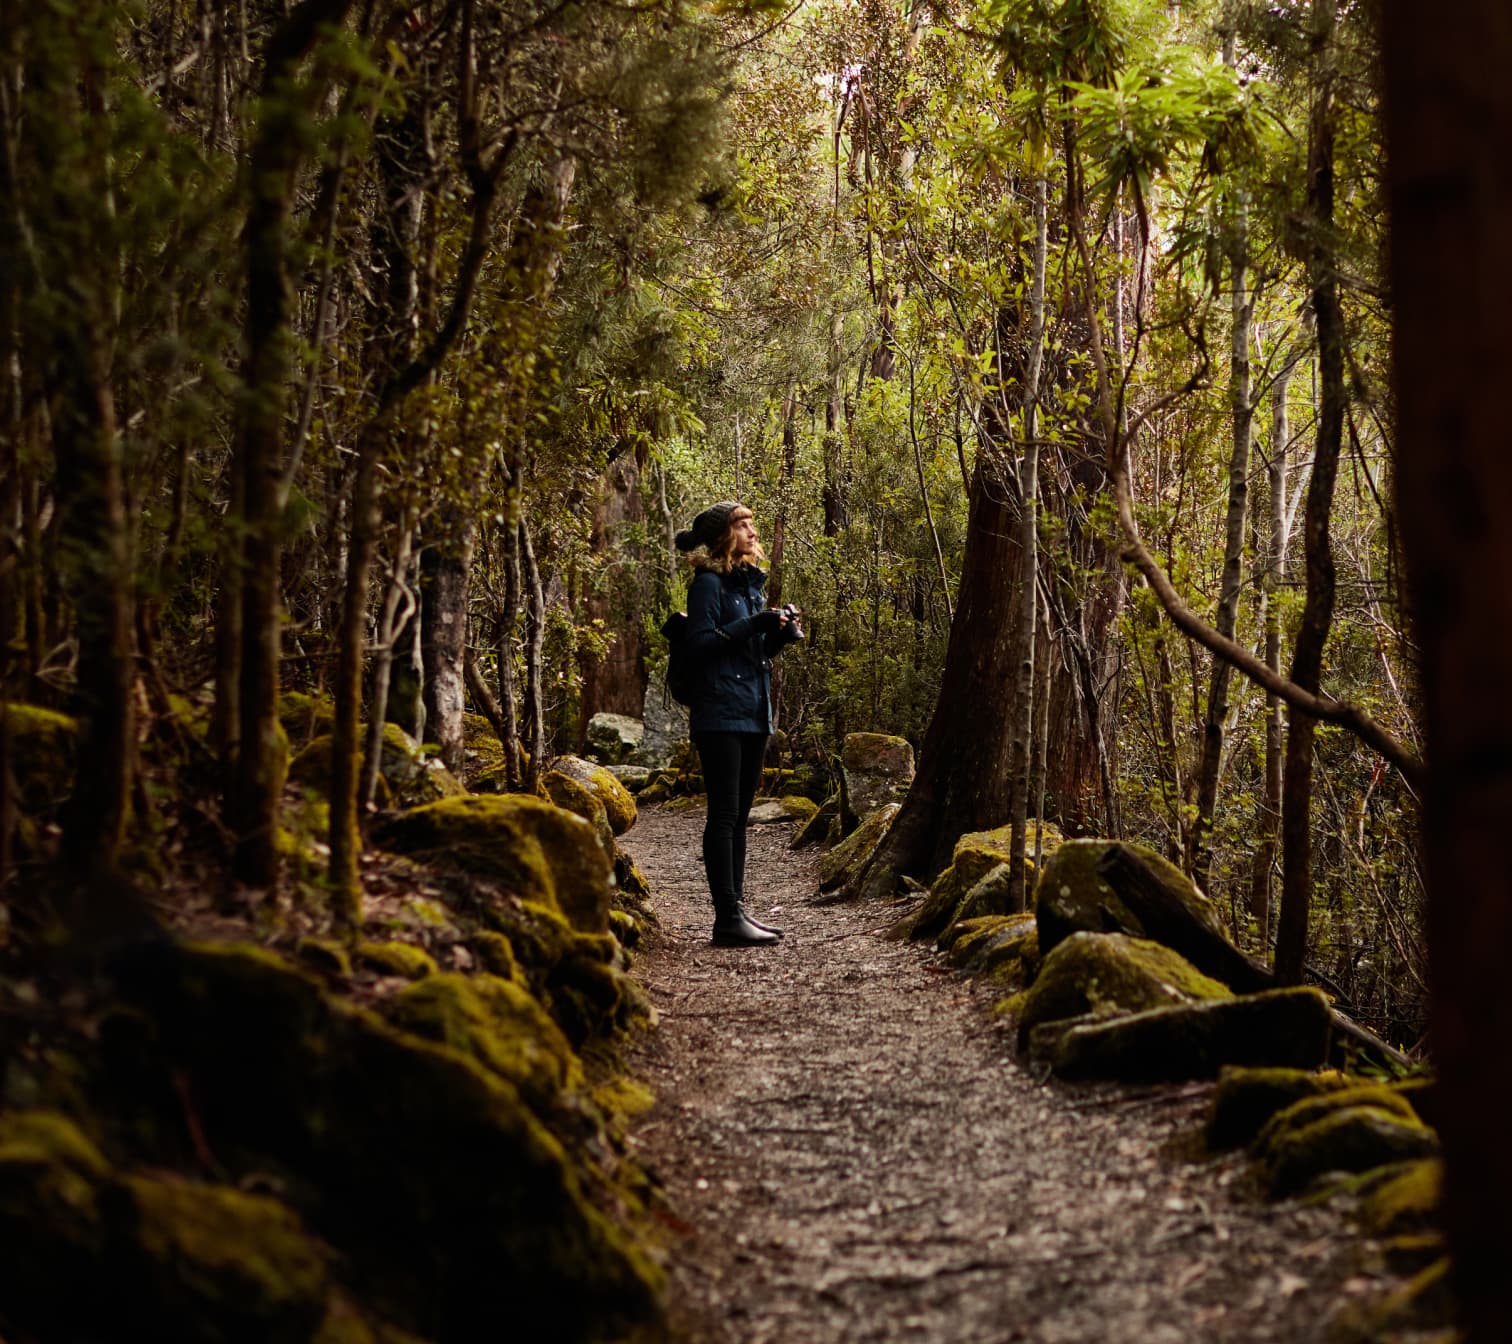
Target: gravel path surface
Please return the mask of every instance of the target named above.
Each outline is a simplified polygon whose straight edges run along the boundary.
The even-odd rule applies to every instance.
[[[635,1066],[659,1097],[631,1138],[668,1193],[674,1319],[681,1334],[698,1344],[852,1344],[901,1341],[1063,1344],[1301,1344],[1333,1338],[1326,1322],[1342,1299],[1382,1285],[1360,1269],[1363,1245],[1335,1206],[1264,1205],[1252,1197],[1242,1159],[1188,1160],[1207,1090],[1047,1086],[1014,1058],[1011,1037],[988,1021],[981,989],[957,979],[929,949],[887,942],[877,935],[896,913],[876,906],[810,907],[817,854],[789,852],[790,825],[752,828],[747,888],[753,913],[788,930],[776,949],[718,950],[709,943],[710,912],[698,857],[702,812],[648,810],[623,841],[651,882],[662,927],[637,966],[662,1019]]]

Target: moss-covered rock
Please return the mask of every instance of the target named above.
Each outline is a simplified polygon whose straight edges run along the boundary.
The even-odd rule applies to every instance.
[[[1255,1139],[1274,1116],[1296,1102],[1328,1092],[1336,1092],[1353,1086],[1356,1080],[1337,1070],[1312,1071],[1300,1069],[1227,1067],[1222,1070],[1211,1103],[1205,1129],[1207,1146],[1215,1151],[1247,1145]]]
[[[472,935],[468,942],[469,949],[482,967],[491,974],[506,980],[517,982],[524,978],[511,941],[505,935],[494,930],[482,930]]]
[[[816,810],[800,827],[790,843],[790,848],[796,850],[825,839],[830,824],[839,816],[839,802],[838,795],[831,795]]]
[[[957,840],[950,864],[936,878],[925,901],[914,918],[911,932],[914,938],[936,938],[956,920],[995,914],[1013,914],[1007,880],[1007,864],[1011,857],[1011,825],[986,831],[966,833]],[[1058,830],[1048,824],[1041,827],[1040,843],[1044,851],[1051,854],[1064,843]],[[1032,823],[1026,835],[1026,876],[1032,890],[1034,879],[1032,857],[1036,843],[1036,828]]]
[[[403,991],[385,1005],[385,1017],[397,1026],[465,1054],[513,1085],[543,1116],[555,1106],[561,1093],[582,1087],[581,1066],[566,1037],[536,999],[520,985],[485,973],[469,977],[448,973],[433,975]]]
[[[80,731],[77,720],[50,710],[26,704],[4,704],[3,709],[10,738],[10,766],[23,812],[35,815],[46,812],[60,804],[72,791]]]
[[[1254,1149],[1263,1161],[1270,1161],[1278,1146],[1288,1135],[1306,1128],[1322,1118],[1342,1110],[1369,1108],[1408,1122],[1415,1122],[1417,1118],[1408,1102],[1381,1083],[1352,1078],[1347,1086],[1335,1089],[1324,1089],[1296,1100],[1272,1116],[1255,1140]]]
[[[615,836],[604,804],[592,789],[564,771],[553,769],[543,776],[541,782],[542,791],[556,805],[581,817],[593,826],[601,844],[612,860],[615,850]]]
[[[408,942],[363,940],[358,942],[354,950],[355,961],[361,968],[386,976],[400,977],[410,980],[418,980],[436,974],[438,967],[434,958],[422,948]]]
[[[463,735],[463,763],[461,773],[464,781],[470,783],[479,776],[494,771],[502,771],[506,762],[505,751],[489,720],[481,715],[465,712],[462,717]]]
[[[1144,1011],[1102,1023],[1082,1025],[1064,1034],[1050,1060],[1056,1073],[1066,1078],[1102,1078],[1134,1082],[1160,1082],[1216,1077],[1224,1065],[1271,1066],[1316,1069],[1326,1060],[1330,1031],[1330,1010],[1325,996],[1313,987],[1298,987]]]
[[[883,806],[901,801],[914,776],[914,755],[912,747],[906,739],[884,733],[848,733],[842,746],[841,761],[843,815],[848,825],[855,825]]]
[[[341,1251],[345,1276],[389,1318],[440,1341],[478,1339],[498,1330],[502,1302],[519,1337],[589,1341],[656,1319],[660,1275],[623,1231],[590,1203],[560,1143],[544,1128],[517,1086],[469,1053],[427,1040],[329,997],[314,978],[256,948],[200,946],[141,949],[117,971],[122,993],[151,1017],[167,1064],[186,1079],[208,1144],[233,1176],[272,1171],[285,1174],[290,1195],[313,1230]],[[406,991],[421,1000],[442,977],[432,977]]]
[[[549,774],[560,774],[572,779],[592,794],[603,806],[614,835],[618,836],[624,833],[634,824],[637,814],[635,798],[606,767],[576,756],[563,756],[555,759]]]
[[[334,700],[328,695],[286,690],[279,695],[277,712],[279,720],[293,748],[299,749],[318,737],[328,735],[333,731],[335,716]]]
[[[305,965],[327,976],[350,977],[352,970],[350,955],[346,945],[337,940],[310,936],[299,939],[295,946],[295,955]]]
[[[1286,1123],[1262,1139],[1267,1190],[1274,1199],[1297,1193],[1328,1172],[1356,1173],[1398,1162],[1435,1156],[1438,1151],[1437,1135],[1413,1116],[1394,1114],[1372,1100],[1353,1105],[1329,1109],[1307,1122]],[[1313,1098],[1295,1105],[1300,1108],[1329,1098]],[[1271,1122],[1274,1127],[1284,1120],[1285,1113]]]
[[[1100,859],[1118,842],[1098,839],[1072,840],[1059,845],[1049,857],[1035,888],[1035,910],[1039,926],[1041,950],[1046,954],[1061,941],[1078,931],[1119,932],[1138,937],[1155,936],[1126,904],[1122,896],[1097,869]],[[1125,845],[1183,902],[1192,921],[1223,939],[1228,935],[1209,899],[1176,867],[1154,851],[1138,845]]]
[[[482,876],[525,901],[548,906],[564,915],[575,928],[599,934],[608,930],[611,864],[590,822],[543,800],[517,795],[484,796],[470,795],[432,803],[385,820],[373,830],[375,843],[391,851],[456,866]]]
[[[274,1200],[228,1187],[132,1173],[116,1174],[73,1123],[59,1114],[32,1112],[0,1117],[0,1236],[7,1248],[0,1260],[0,1295],[8,1322],[37,1339],[119,1339],[121,1322],[150,1323],[155,1338],[169,1341],[214,1340],[234,1344],[305,1344],[325,1314],[327,1259],[294,1212]]]
[[[1441,1158],[1433,1157],[1408,1162],[1393,1170],[1388,1178],[1376,1184],[1362,1196],[1359,1214],[1362,1227],[1373,1236],[1392,1236],[1437,1225],[1440,1221],[1443,1192],[1443,1163]]]
[[[819,811],[819,805],[801,795],[790,794],[760,801],[752,807],[749,818],[751,824],[781,823],[791,821],[806,822]]]
[[[646,733],[643,721],[628,716],[602,712],[592,716],[587,726],[586,739],[589,751],[599,760],[607,764],[623,763],[640,745]]]
[[[1176,953],[1152,941],[1115,934],[1076,933],[1055,947],[1043,959],[1040,970],[1024,1001],[1019,1023],[1021,1044],[1027,1044],[1028,1033],[1041,1023],[1088,1014],[1114,1016],[1174,1005],[1231,998],[1228,988],[1200,973]]]
[[[414,806],[463,794],[465,788],[437,759],[426,756],[417,743],[397,725],[386,724],[379,768],[381,779],[391,798],[401,806]],[[332,768],[333,737],[328,734],[314,738],[290,763],[289,780],[319,795],[328,791]]]
[[[838,889],[863,869],[886,834],[901,806],[897,803],[890,803],[875,810],[862,821],[861,825],[820,859],[819,869],[820,891],[827,892]]]

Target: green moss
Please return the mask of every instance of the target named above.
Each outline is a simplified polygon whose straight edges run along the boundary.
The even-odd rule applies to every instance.
[[[246,1341],[307,1339],[324,1314],[327,1273],[324,1255],[306,1233],[298,1216],[272,1199],[221,1186],[130,1176],[121,1181],[131,1200],[143,1274],[137,1289],[158,1306],[153,1319],[181,1321],[180,1337],[241,1339]],[[183,1329],[191,1321],[200,1328]]]
[[[1364,1229],[1374,1236],[1386,1236],[1424,1227],[1437,1222],[1440,1215],[1443,1184],[1443,1164],[1440,1158],[1429,1158],[1412,1162],[1365,1194],[1361,1201],[1360,1218]]]
[[[1041,948],[1046,954],[1075,931],[1120,932],[1142,938],[1148,932],[1097,868],[1101,858],[1116,841],[1089,839],[1063,842],[1047,859],[1044,871],[1035,886],[1034,906],[1039,926]],[[1145,846],[1127,845],[1186,904],[1194,919],[1226,938],[1227,933],[1211,902],[1175,865]]]
[[[456,797],[466,792],[463,785],[435,759],[431,758],[396,724],[385,724],[378,776],[387,797],[402,806],[414,806],[440,799]],[[314,739],[296,756],[290,766],[290,780],[321,796],[328,790],[332,772],[334,738],[326,733]]]
[[[489,973],[506,980],[519,982],[523,977],[510,940],[501,933],[491,930],[483,930],[476,933],[470,938],[468,946],[478,961]]]
[[[323,973],[347,978],[351,976],[352,969],[349,951],[344,944],[335,940],[313,937],[304,937],[296,944],[295,953],[301,962]]]
[[[469,796],[433,802],[385,821],[375,828],[374,841],[392,851],[465,869],[496,883],[503,891],[561,912],[575,927],[599,934],[607,930],[611,871],[609,859],[589,823],[571,813],[539,799],[522,796]]]
[[[10,739],[10,765],[22,811],[30,813],[44,813],[61,803],[72,791],[79,736],[79,723],[71,717],[32,705],[7,703],[3,707]]]
[[[604,804],[591,788],[565,772],[556,769],[546,772],[541,781],[542,789],[552,803],[582,818],[591,824],[611,859],[614,852],[614,833]]]
[[[956,921],[988,915],[1014,913],[1008,909],[1007,868],[992,882],[995,871],[1011,859],[1011,825],[986,831],[966,833],[957,840],[950,865],[938,875],[914,922],[913,936],[919,938],[937,937]],[[1025,840],[1027,881],[1032,891],[1034,882],[1033,854],[1036,842],[1035,825],[1031,822]],[[1055,853],[1064,842],[1058,830],[1046,823],[1043,829],[1042,848],[1047,853]]]
[[[410,943],[399,941],[360,941],[355,948],[356,962],[364,968],[385,975],[417,980],[436,973],[438,968],[434,959],[424,950]]]
[[[1272,1117],[1298,1101],[1327,1092],[1335,1092],[1353,1085],[1355,1080],[1335,1070],[1317,1072],[1298,1069],[1229,1067],[1222,1070],[1210,1107],[1205,1133],[1207,1145],[1215,1151],[1246,1145],[1255,1139]]]
[[[1438,1150],[1436,1134],[1418,1121],[1390,1113],[1376,1104],[1364,1103],[1349,1107],[1330,1110],[1307,1123],[1287,1125],[1263,1138],[1267,1186],[1272,1197],[1279,1198],[1299,1192],[1325,1173],[1366,1171],[1386,1164],[1431,1156]]]
[[[335,718],[334,700],[326,694],[314,695],[296,691],[285,691],[278,698],[278,718],[292,744],[302,746],[319,736],[329,734],[332,730]]]
[[[1278,1144],[1289,1135],[1307,1127],[1321,1118],[1341,1110],[1370,1108],[1408,1122],[1417,1122],[1417,1117],[1409,1104],[1385,1085],[1351,1078],[1348,1086],[1323,1089],[1297,1100],[1276,1113],[1261,1131],[1255,1142],[1255,1150],[1264,1161],[1274,1157]]]
[[[619,1076],[595,1089],[593,1094],[595,1102],[607,1113],[626,1119],[636,1117],[650,1111],[655,1104],[655,1095],[648,1086],[627,1077]]]
[[[806,823],[820,812],[819,804],[807,797],[800,794],[784,794],[778,800],[789,817],[801,823]]]
[[[405,1030],[464,1053],[515,1086],[540,1111],[550,1110],[560,1093],[582,1087],[581,1067],[565,1036],[533,996],[518,984],[485,974],[471,977],[448,973],[434,975],[395,996],[384,1009],[388,1019]]]
[[[425,1336],[478,1339],[497,1327],[502,1300],[521,1336],[580,1341],[610,1338],[656,1321],[661,1275],[627,1235],[588,1201],[562,1142],[547,1130],[517,1087],[470,1052],[423,1038],[325,994],[314,978],[257,949],[200,947],[142,949],[118,969],[120,992],[152,1017],[167,1065],[192,1079],[195,1106],[232,1174],[275,1171],[320,1237],[341,1250],[344,1281]],[[541,1058],[520,1072],[535,1078],[554,1067],[539,1009],[514,985],[488,989],[528,1015]],[[407,988],[415,1008],[443,975]],[[456,1023],[437,1008],[433,1021]]]
[[[642,938],[641,923],[628,911],[614,908],[610,913],[611,930],[622,946],[627,949],[633,949],[639,946]]]
[[[900,808],[900,804],[892,803],[877,809],[868,815],[854,831],[820,859],[819,867],[820,891],[829,891],[839,889],[863,868],[882,841]]]
[[[614,836],[621,835],[633,825],[637,816],[636,800],[625,787],[606,767],[576,756],[564,756],[556,759],[542,782],[550,792],[551,787],[546,781],[552,776],[564,776],[588,791],[601,804]]]
[[[1075,933],[1045,956],[1037,979],[1028,992],[1020,1022],[1020,1042],[1026,1042],[1029,1030],[1042,1023],[1091,1013],[1112,1016],[1178,1004],[1232,998],[1229,988],[1203,975],[1177,953],[1154,942],[1118,934]]]

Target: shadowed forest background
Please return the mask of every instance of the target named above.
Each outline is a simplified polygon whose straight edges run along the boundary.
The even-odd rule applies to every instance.
[[[772,764],[825,800],[850,733],[906,737],[919,767],[885,838],[842,895],[874,901],[938,877],[962,834],[1011,826],[1008,908],[1031,909],[1040,829],[1143,843],[1208,892],[1237,944],[1285,984],[1307,983],[1415,1065],[1443,1064],[1451,1224],[1472,1340],[1506,1339],[1496,1256],[1512,1247],[1512,1167],[1471,1099],[1484,1040],[1506,1054],[1494,959],[1508,951],[1499,805],[1461,807],[1506,774],[1504,735],[1496,660],[1463,651],[1435,662],[1443,631],[1409,602],[1404,528],[1432,609],[1457,630],[1503,626],[1465,598],[1506,558],[1468,545],[1495,532],[1494,418],[1433,375],[1460,320],[1452,307],[1417,326],[1411,375],[1392,371],[1402,303],[1451,286],[1393,279],[1389,205],[1427,240],[1421,252],[1468,271],[1496,250],[1433,223],[1436,156],[1452,140],[1476,182],[1493,181],[1505,110],[1394,160],[1388,183],[1383,86],[1406,108],[1429,107],[1474,52],[1512,46],[1492,8],[1460,3],[1428,44],[1395,5],[1332,0],[806,0],[802,4],[320,0],[3,2],[0,11],[0,904],[9,1052],[25,1058],[43,1009],[102,972],[150,1017],[176,975],[139,964],[158,928],[359,946],[408,878],[373,855],[455,848],[450,832],[394,840],[428,792],[538,798],[555,759],[584,752],[595,715],[669,722],[660,624],[684,599],[672,534],[716,498],[750,505],[769,551],[769,600],[802,608],[807,639],[780,667]],[[561,967],[613,962],[605,944],[562,943],[522,969],[514,924],[491,972],[529,984],[576,1049],[633,1015],[618,963],[578,983]],[[56,1099],[35,1060],[7,1074],[7,1110]],[[410,1303],[392,1317],[450,1339],[472,1316]],[[1446,933],[1430,976],[1428,858],[1433,858]],[[594,1247],[599,1215],[572,1207],[563,1224]],[[572,936],[609,939],[627,927],[599,911]],[[606,1293],[633,1319],[639,1269]],[[1480,780],[1427,816],[1424,791]],[[1423,743],[1453,720],[1456,746],[1436,758]],[[487,1255],[461,1246],[446,1273],[464,1276]],[[1394,85],[1420,59],[1445,77]],[[1495,384],[1493,341],[1471,381]],[[1422,413],[1410,388],[1451,388]],[[1434,1055],[1445,1021],[1456,1065]]]

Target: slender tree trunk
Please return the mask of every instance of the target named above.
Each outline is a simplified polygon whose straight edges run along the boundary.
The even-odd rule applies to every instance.
[[[318,100],[320,88],[297,90],[293,78],[300,62],[326,31],[343,23],[352,0],[304,0],[274,32],[263,55],[262,121],[253,144],[248,175],[250,199],[245,235],[248,288],[243,403],[237,454],[242,510],[237,750],[227,810],[235,840],[234,876],[253,886],[271,885],[277,877],[277,812],[286,766],[286,746],[278,725],[280,528],[286,400],[291,373],[289,248],[293,192],[308,138],[300,126],[303,117]]]
[[[1290,359],[1280,368],[1272,389],[1271,452],[1267,467],[1268,500],[1266,542],[1257,562],[1263,617],[1265,663],[1279,675],[1280,669],[1281,629],[1277,588],[1286,578],[1287,463],[1290,441],[1288,395],[1295,359]],[[1272,691],[1267,691],[1265,712],[1264,785],[1257,807],[1256,831],[1257,841],[1251,885],[1250,910],[1257,924],[1262,948],[1270,946],[1271,890],[1281,805],[1284,742],[1280,698]]]
[[[461,768],[464,751],[463,718],[466,704],[464,666],[468,618],[468,603],[476,529],[473,521],[454,516],[442,522],[441,534],[421,551],[421,637],[426,739],[438,745],[441,761],[454,772]]]
[[[384,733],[387,725],[383,710],[387,703],[396,644],[414,607],[406,616],[401,616],[399,607],[407,592],[407,573],[410,565],[415,529],[415,521],[412,510],[402,529],[382,610],[373,662],[371,707],[358,787],[360,810],[370,809],[374,804],[378,780],[381,770]]]
[[[524,702],[525,733],[524,744],[526,755],[525,790],[530,793],[538,792],[545,765],[544,675],[543,657],[545,628],[545,602],[542,581],[528,529],[522,521],[520,528],[520,554],[526,601],[526,688]]]
[[[1512,203],[1506,149],[1512,141],[1512,27],[1506,7],[1491,0],[1456,0],[1431,8],[1390,0],[1383,8],[1398,426],[1398,499],[1421,660],[1429,767],[1424,808],[1432,998],[1432,1053],[1446,1166],[1444,1208],[1455,1294],[1466,1344],[1498,1344],[1512,1338],[1512,1295],[1507,1292],[1507,1266],[1512,1263],[1512,1148],[1505,1137],[1512,1087],[1501,1062],[1512,1034],[1512,868],[1505,853],[1512,796],[1512,599],[1512,531],[1505,516],[1512,484],[1506,421],[1507,313],[1512,309]]]
[[[507,790],[516,793],[521,787],[521,742],[519,728],[519,698],[516,689],[515,644],[520,611],[521,563],[519,552],[520,524],[505,527],[503,554],[505,589],[502,607],[497,616],[496,644],[498,699],[504,726],[500,739],[505,758]],[[512,478],[511,493],[518,491],[517,478]]]
[[[1042,174],[1035,183],[1035,237],[1028,360],[1023,409],[1024,444],[1020,475],[1023,517],[1022,524],[1019,608],[1015,640],[1022,654],[1012,698],[1015,706],[1010,768],[1012,801],[1009,871],[1009,903],[1012,910],[1024,911],[1027,901],[1025,851],[1031,784],[1031,765],[1034,712],[1036,617],[1039,603],[1038,574],[1039,482],[1038,404],[1046,311],[1045,289],[1048,248],[1048,182]]]
[[[1312,237],[1308,266],[1318,346],[1320,396],[1316,446],[1305,506],[1304,547],[1307,583],[1303,614],[1291,663],[1290,680],[1305,691],[1318,692],[1324,648],[1330,630],[1335,596],[1335,571],[1330,538],[1331,507],[1343,434],[1345,404],[1343,328],[1331,245],[1334,193],[1333,43],[1336,0],[1314,0],[1313,36],[1316,71],[1309,140],[1308,191]],[[1306,953],[1311,892],[1311,803],[1315,718],[1294,708],[1287,738],[1282,806],[1283,887],[1278,921],[1275,967],[1279,984],[1300,983]]]
[[[1236,234],[1229,252],[1232,281],[1230,399],[1232,431],[1224,559],[1214,627],[1224,638],[1232,639],[1236,628],[1241,586],[1253,413],[1250,363],[1252,307],[1248,292],[1246,224],[1242,210],[1234,222]],[[1211,836],[1217,802],[1232,665],[1215,655],[1212,660],[1201,754],[1197,772],[1196,805],[1187,845],[1187,868],[1198,885],[1205,888],[1210,884]],[[1232,33],[1225,40],[1225,62],[1235,64]]]

